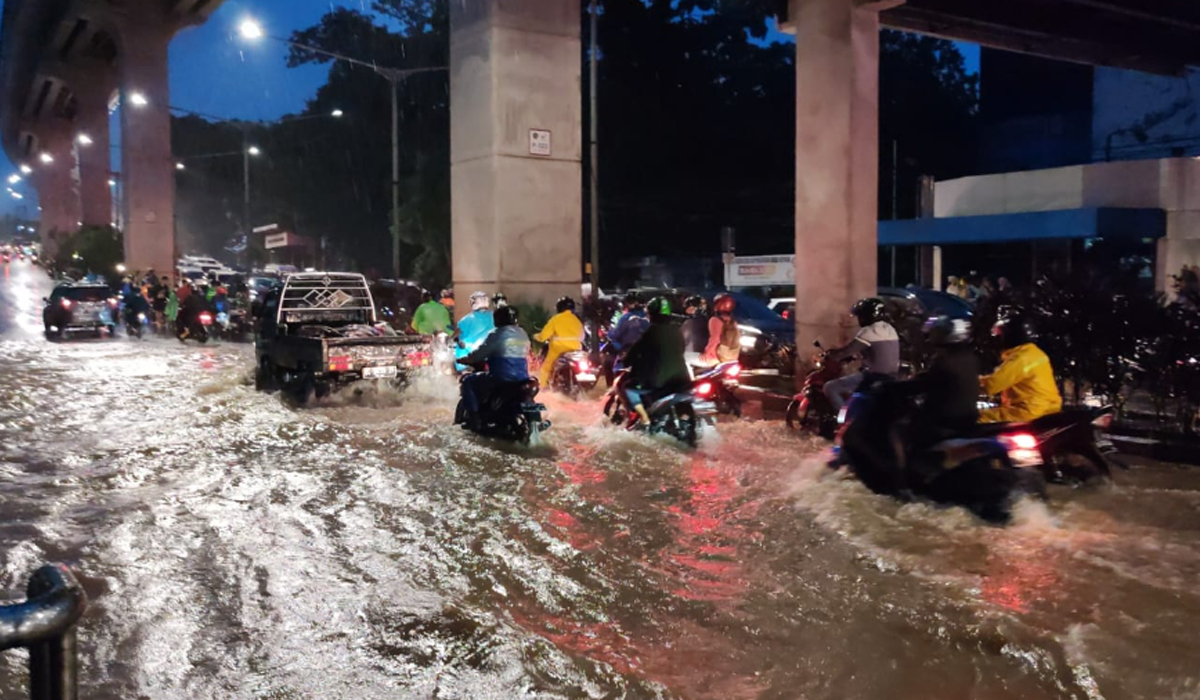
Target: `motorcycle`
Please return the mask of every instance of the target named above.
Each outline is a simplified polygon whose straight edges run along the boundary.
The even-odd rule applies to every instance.
[[[195,340],[202,344],[207,343],[211,333],[211,329],[214,322],[214,316],[209,310],[198,312],[187,326],[187,332],[186,336],[181,332],[177,333],[177,338],[182,342],[189,340]]]
[[[819,341],[815,341],[814,346],[820,351],[815,360],[812,371],[808,374],[802,387],[789,404],[786,414],[787,426],[792,429],[809,431],[831,440],[837,430],[838,420],[837,412],[824,392],[824,386],[829,382],[842,377],[843,363],[830,361],[829,351],[825,350]]]
[[[540,389],[537,378],[532,378],[524,382],[498,385],[489,395],[479,397],[481,410],[479,416],[471,416],[464,400],[460,398],[455,413],[455,423],[482,436],[503,439],[526,444],[536,441],[540,433],[550,428],[552,423],[542,418],[547,406],[535,401]]]
[[[215,314],[212,326],[212,337],[233,342],[241,342],[246,339],[250,331],[245,312],[240,309],[236,309],[230,312],[220,311]]]
[[[1011,519],[1012,505],[1022,494],[1045,499],[1045,480],[1039,468],[1022,468],[1011,460],[1009,446],[1002,439],[992,436],[956,437],[914,449],[905,438],[911,434],[904,419],[911,414],[912,403],[906,398],[894,395],[889,389],[895,385],[885,383],[855,395],[847,406],[843,424],[837,436],[836,457],[831,467],[846,466],[871,491],[905,500],[924,498],[937,503],[964,507],[988,522],[1004,523]]]
[[[597,383],[595,368],[591,365],[587,352],[583,350],[565,352],[557,358],[550,374],[550,389],[565,394],[573,398],[578,398],[581,393],[586,393],[595,387]]]
[[[130,309],[126,309],[125,314],[126,334],[131,338],[135,337],[139,339],[143,337],[144,328],[146,321],[146,314],[142,312],[135,312]]]
[[[1045,416],[1026,423],[979,424],[977,435],[997,438],[1006,446],[1010,460],[1018,467],[1040,470],[1050,483],[1081,485],[1111,477],[1111,465],[1117,463],[1110,457],[1117,451],[1104,432],[1111,424],[1115,410],[1110,406],[1100,408],[1086,408],[1070,409]]]
[[[696,380],[691,391],[671,393],[659,396],[647,396],[645,405],[652,424],[646,430],[652,434],[665,433],[691,447],[697,447],[700,425],[715,425],[716,410],[713,400],[715,389],[713,382],[706,380]],[[613,385],[608,391],[605,398],[604,413],[613,424],[631,426],[634,420],[632,407],[629,403],[626,390],[630,381],[629,370],[622,370],[617,374]]]
[[[717,413],[724,415],[732,415],[741,417],[742,400],[736,395],[736,390],[739,385],[739,378],[742,372],[742,366],[736,361],[728,361],[699,372],[695,375],[696,382],[711,382],[713,389],[713,400]]]

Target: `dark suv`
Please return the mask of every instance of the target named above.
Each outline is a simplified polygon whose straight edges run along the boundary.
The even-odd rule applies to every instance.
[[[57,286],[50,297],[44,300],[43,321],[47,338],[63,337],[73,332],[86,331],[100,337],[107,331],[110,336],[114,333],[117,308],[117,300],[106,285],[91,283],[68,283]]]

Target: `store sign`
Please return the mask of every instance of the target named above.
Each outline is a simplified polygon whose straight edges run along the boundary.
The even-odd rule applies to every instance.
[[[272,249],[286,247],[289,245],[289,235],[286,231],[281,233],[271,234],[264,237],[264,249]]]
[[[725,286],[730,287],[781,286],[794,285],[795,281],[794,255],[783,255],[779,256],[750,256],[732,257],[725,267]]]

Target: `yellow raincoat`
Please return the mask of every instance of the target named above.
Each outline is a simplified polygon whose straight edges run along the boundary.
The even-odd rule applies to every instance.
[[[536,342],[549,342],[548,354],[539,372],[539,380],[544,387],[548,384],[551,370],[557,358],[566,352],[581,350],[584,336],[584,330],[582,322],[572,311],[568,310],[554,315],[535,337]]]
[[[1002,363],[993,374],[981,378],[981,386],[988,396],[1002,395],[1002,407],[984,410],[979,419],[985,423],[1030,421],[1061,410],[1062,402],[1048,356],[1032,342],[1005,351],[1002,355]]]

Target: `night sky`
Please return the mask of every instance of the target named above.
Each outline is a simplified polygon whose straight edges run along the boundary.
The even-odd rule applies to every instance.
[[[311,27],[331,8],[342,6],[369,11],[370,0],[226,0],[205,25],[183,31],[172,41],[170,57],[171,106],[228,118],[266,120],[303,110],[306,102],[327,79],[329,65],[308,65],[297,68],[286,68],[286,45],[265,39],[253,44],[245,42],[237,34],[236,28],[247,16],[256,19],[268,35],[287,38],[293,30]],[[24,201],[6,197],[0,200],[0,215],[12,213],[28,216],[36,213],[36,196],[31,187],[23,184],[16,189],[26,195]],[[978,46],[961,45],[971,70],[979,70]],[[0,152],[0,178],[17,171],[4,154]],[[772,31],[766,41],[791,41],[790,37]],[[112,131],[114,148],[120,143],[115,123]]]

